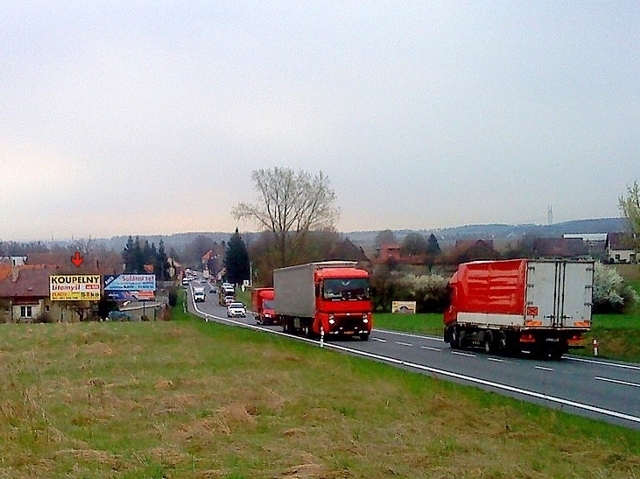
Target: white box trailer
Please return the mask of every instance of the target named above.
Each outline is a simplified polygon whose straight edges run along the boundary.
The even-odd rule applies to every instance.
[[[282,268],[273,271],[274,298],[274,307],[276,318],[282,325],[285,332],[303,332],[306,336],[325,335],[356,335],[364,340],[368,340],[372,325],[372,305],[370,300],[368,283],[369,273],[358,266],[356,261],[324,261]]]
[[[450,305],[444,316],[444,338],[452,347],[483,346],[487,352],[505,351],[518,349],[559,357],[572,347],[582,347],[583,334],[590,329],[593,286],[594,265],[592,261],[540,260],[518,259],[498,261],[479,261],[461,264],[449,283],[450,291]]]
[[[273,278],[275,297],[274,303],[276,314],[283,315],[306,317],[314,317],[316,310],[315,300],[316,296],[315,288],[316,280],[315,271],[325,268],[355,268],[357,263],[353,261],[328,261],[303,264],[273,270]]]

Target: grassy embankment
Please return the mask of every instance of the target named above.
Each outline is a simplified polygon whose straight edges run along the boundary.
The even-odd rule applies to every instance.
[[[362,359],[253,331],[205,322],[183,313],[180,305],[172,322],[151,322],[0,325],[0,379],[4,387],[0,403],[0,478],[274,478],[502,478],[592,478],[640,476],[640,436],[638,432],[596,422]]]
[[[640,363],[640,304],[624,314],[593,314],[591,331],[585,337],[585,349],[579,350],[572,350],[571,353],[593,356],[592,339],[597,339],[599,356],[603,358],[614,359]],[[442,314],[422,314],[412,315],[390,314],[375,314],[374,319],[374,327],[423,334],[442,336],[443,329]],[[640,280],[628,281],[636,290],[640,292]]]

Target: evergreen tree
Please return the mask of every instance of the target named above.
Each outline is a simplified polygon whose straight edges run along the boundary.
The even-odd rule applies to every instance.
[[[170,268],[167,255],[165,251],[165,247],[162,238],[159,243],[156,260],[157,267],[156,272],[157,278],[162,281],[166,281],[171,279],[169,274]]]
[[[441,255],[441,249],[439,245],[438,241],[435,235],[431,233],[427,241],[427,247],[426,251],[425,264],[430,272],[431,272],[437,256]]]
[[[224,265],[226,269],[226,277],[229,282],[233,284],[239,284],[250,278],[250,267],[249,258],[246,246],[239,233],[238,228],[236,228],[234,235],[233,234],[228,242],[224,261]]]
[[[141,241],[140,237],[133,238],[129,236],[122,254],[123,261],[125,262],[125,273],[134,274],[141,274],[145,273],[145,265],[152,265],[157,280],[161,281],[169,279],[169,268],[168,259],[164,248],[164,244],[161,239],[159,250],[153,242],[150,246],[148,240]]]
[[[132,236],[129,236],[126,243],[122,254],[122,258],[125,264],[125,273],[130,273],[134,272],[135,264],[135,244]]]
[[[429,237],[427,243],[427,252],[428,254],[437,255],[441,253],[441,249],[439,245],[438,241],[434,234],[432,233]]]

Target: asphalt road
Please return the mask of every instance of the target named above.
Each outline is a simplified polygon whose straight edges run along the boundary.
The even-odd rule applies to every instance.
[[[633,364],[567,355],[560,360],[543,360],[526,357],[505,357],[490,355],[483,352],[451,350],[439,337],[431,337],[374,329],[368,343],[356,339],[340,341],[336,340],[322,342],[322,346],[351,354],[358,355],[431,376],[477,387],[523,400],[623,426],[640,430],[640,364]],[[250,311],[246,318],[230,320],[226,319],[226,308],[217,305],[217,295],[209,293],[207,285],[207,297],[204,303],[195,304],[189,298],[189,310],[208,321],[217,321],[256,329],[275,334],[283,334],[280,326],[257,326]],[[320,341],[290,336],[293,340],[305,341],[320,347]]]

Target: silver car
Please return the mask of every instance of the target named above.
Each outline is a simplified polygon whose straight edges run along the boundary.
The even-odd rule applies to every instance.
[[[231,302],[227,307],[227,318],[240,317],[246,317],[246,308],[242,302]]]

